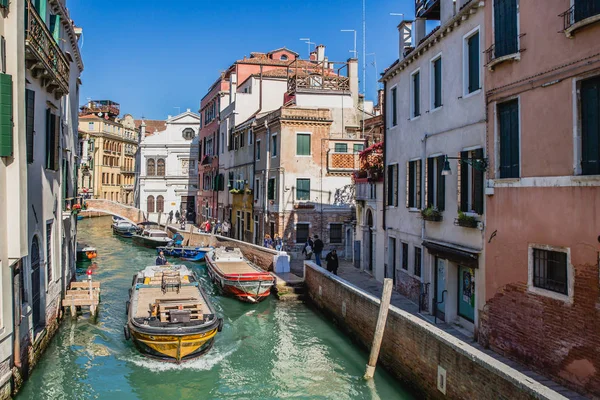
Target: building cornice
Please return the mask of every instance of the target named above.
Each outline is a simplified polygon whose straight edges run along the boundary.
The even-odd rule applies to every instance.
[[[458,27],[465,21],[469,19],[471,15],[475,14],[479,8],[483,8],[485,5],[485,1],[481,0],[473,0],[466,4],[463,9],[459,11],[456,15],[442,26],[438,28],[433,32],[413,50],[408,54],[402,60],[398,60],[382,75],[381,82],[387,82],[403,70],[410,64],[415,61],[430,48],[436,44]]]
[[[75,34],[74,24],[70,17],[68,10],[61,0],[50,0],[49,2],[54,12],[60,14],[62,18],[62,23],[69,38],[74,54],[75,61],[79,69],[80,73],[83,71],[84,67],[79,47],[76,32]]]

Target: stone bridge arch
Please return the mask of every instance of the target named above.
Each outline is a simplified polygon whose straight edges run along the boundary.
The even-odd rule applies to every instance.
[[[132,223],[137,224],[146,220],[145,215],[140,209],[105,199],[87,199],[83,201],[87,204],[87,211],[96,212],[101,212],[122,218]]]

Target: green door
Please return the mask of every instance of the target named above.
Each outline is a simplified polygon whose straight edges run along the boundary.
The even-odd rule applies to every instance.
[[[474,269],[461,266],[459,266],[458,286],[458,314],[462,317],[474,323],[475,295],[475,274]]]
[[[582,155],[581,166],[583,175],[596,175],[600,174],[600,78],[595,78],[582,81],[580,94],[581,98],[582,144]]]

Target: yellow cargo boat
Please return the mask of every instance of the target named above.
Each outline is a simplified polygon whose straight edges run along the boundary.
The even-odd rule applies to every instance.
[[[202,356],[212,347],[217,333],[221,331],[223,323],[222,319],[217,317],[208,297],[201,287],[195,274],[184,265],[167,265],[165,266],[150,266],[134,275],[127,307],[128,321],[124,328],[124,333],[127,340],[131,338],[142,354],[149,357],[178,363]]]

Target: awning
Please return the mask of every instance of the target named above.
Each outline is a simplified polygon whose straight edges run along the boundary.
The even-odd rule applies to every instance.
[[[460,249],[428,241],[423,241],[422,245],[427,248],[430,254],[470,268],[478,268],[478,253]]]

